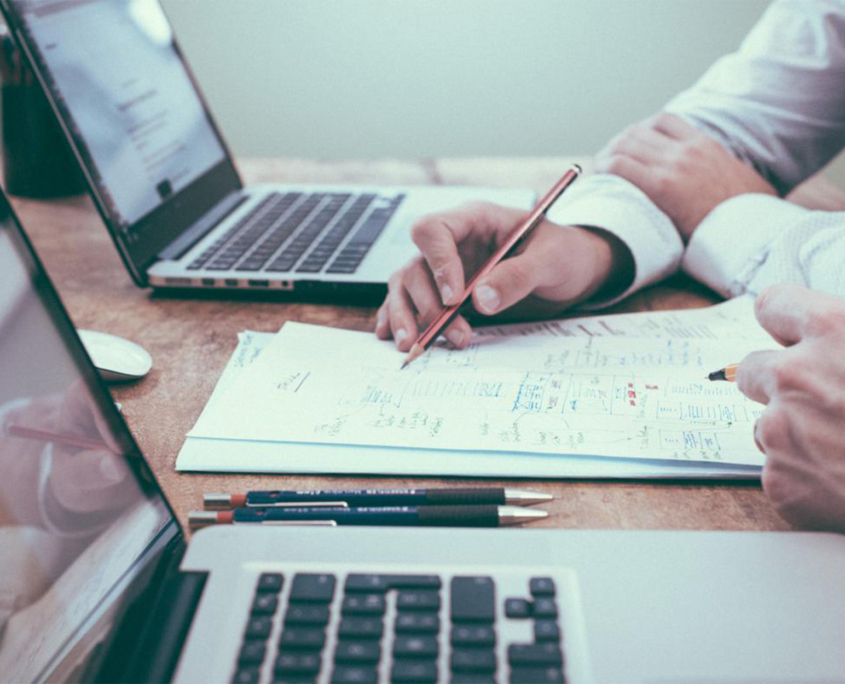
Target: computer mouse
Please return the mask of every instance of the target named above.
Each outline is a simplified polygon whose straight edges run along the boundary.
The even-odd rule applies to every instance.
[[[126,339],[110,334],[79,329],[78,333],[85,348],[104,380],[111,382],[122,382],[140,379],[148,373],[152,366],[152,360],[149,354],[140,346]]]

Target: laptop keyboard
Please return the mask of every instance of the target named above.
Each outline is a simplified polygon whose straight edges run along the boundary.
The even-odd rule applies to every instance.
[[[329,682],[333,684],[363,684],[381,682],[422,684],[446,681],[456,684],[479,684],[503,682],[539,684],[565,682],[557,584],[552,577],[520,577],[515,586],[524,586],[519,595],[505,597],[500,611],[496,580],[489,576],[454,576],[447,580],[438,575],[350,574],[341,582],[334,574],[298,573],[288,578],[279,573],[264,573],[259,577],[231,682],[236,684]],[[505,634],[513,637],[516,624],[517,641],[507,641]]]
[[[404,193],[387,198],[372,193],[356,195],[345,193],[271,193],[190,263],[187,270],[229,271],[251,273],[262,271],[275,272],[350,274],[355,272],[404,199]]]

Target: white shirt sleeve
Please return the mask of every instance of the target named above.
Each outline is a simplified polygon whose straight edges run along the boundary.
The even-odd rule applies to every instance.
[[[664,109],[683,118],[718,141],[739,158],[752,166],[783,195],[817,171],[845,146],[845,0],[778,0],[771,4],[736,52],[717,61],[693,87],[674,98]]]
[[[810,211],[769,195],[743,195],[724,202],[707,216],[693,235],[683,259],[683,269],[693,277],[726,297],[733,297],[744,293],[757,294],[767,286],[780,282],[791,282],[845,297],[845,269],[842,264],[845,253],[845,212]]]
[[[571,225],[602,229],[619,238],[631,251],[635,268],[634,279],[628,288],[607,301],[591,301],[589,308],[610,305],[647,285],[669,276],[679,268],[683,250],[683,244],[671,220],[638,188],[620,177],[604,174],[599,174],[579,179],[547,215],[550,220],[562,225]]]

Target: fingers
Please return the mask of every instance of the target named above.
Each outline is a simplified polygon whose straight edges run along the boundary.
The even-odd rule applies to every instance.
[[[845,321],[845,303],[838,297],[791,284],[778,284],[765,289],[755,300],[755,311],[759,324],[780,343],[787,346],[795,344],[808,335],[822,334],[833,325],[838,325]]]
[[[419,334],[420,329],[427,327],[442,310],[441,300],[432,276],[424,262],[419,257],[393,276],[390,281],[388,295],[377,314],[376,333],[381,340],[393,337],[400,351],[409,351]],[[471,338],[471,328],[464,318],[458,316],[444,332],[446,339],[455,346],[461,348],[467,345]]]
[[[600,173],[606,173],[621,177],[638,187],[648,194],[647,188],[651,188],[654,181],[654,174],[648,165],[622,153],[596,159],[595,172]]]
[[[660,112],[650,119],[649,123],[652,129],[661,133],[677,141],[687,141],[695,138],[701,134],[698,130],[679,117],[667,112]]]
[[[774,379],[773,366],[780,353],[775,351],[760,351],[751,353],[745,357],[738,367],[736,380],[738,388],[743,394],[754,401],[764,404],[768,404],[774,392]]]

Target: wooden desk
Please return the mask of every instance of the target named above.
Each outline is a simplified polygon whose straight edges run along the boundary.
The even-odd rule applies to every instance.
[[[351,477],[190,475],[176,473],[174,463],[185,436],[200,414],[236,344],[239,330],[277,331],[287,319],[359,330],[373,330],[375,308],[254,301],[170,298],[134,287],[103,225],[87,198],[45,202],[17,200],[13,203],[78,326],[124,336],[143,345],[154,358],[154,370],[142,383],[114,388],[115,399],[123,403],[124,415],[183,524],[189,510],[201,508],[202,492],[281,488],[351,488],[373,483]],[[544,525],[563,528],[650,528],[766,530],[789,529],[768,504],[759,486],[544,480],[520,481],[518,485],[555,493],[557,499],[546,507],[552,513]],[[565,159],[457,159],[415,162],[323,162],[290,159],[243,161],[241,169],[245,182],[334,182],[404,184],[457,183],[503,186],[530,186],[543,193],[570,161]],[[618,307],[617,311],[652,310],[705,306],[717,300],[712,293],[682,277],[641,292]],[[837,206],[840,197],[822,182],[802,194],[806,202],[827,208]],[[459,480],[381,479],[378,486],[413,486],[458,485]]]

